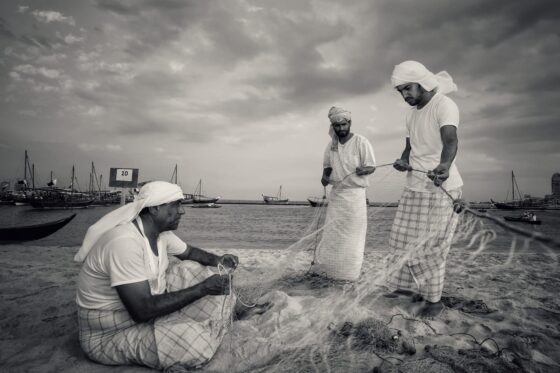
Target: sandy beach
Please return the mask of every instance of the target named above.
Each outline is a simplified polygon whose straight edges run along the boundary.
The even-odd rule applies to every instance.
[[[451,250],[443,299],[448,308],[435,320],[414,320],[415,303],[408,298],[388,298],[381,296],[387,289],[376,284],[383,267],[384,251],[367,251],[361,279],[355,285],[327,286],[301,275],[306,263],[296,258],[260,297],[274,304],[267,312],[236,322],[212,361],[200,371],[284,371],[293,364],[300,367],[301,372],[327,369],[334,372],[370,371],[384,362],[374,354],[355,354],[360,360],[351,362],[326,353],[322,363],[288,362],[286,353],[295,350],[306,351],[312,346],[328,345],[334,328],[346,321],[357,322],[368,317],[380,320],[394,330],[401,330],[403,339],[415,345],[416,353],[410,356],[396,351],[379,351],[379,355],[402,367],[419,366],[433,356],[426,352],[426,346],[450,346],[454,351],[483,349],[489,353],[500,352],[504,360],[514,361],[519,372],[560,372],[560,301],[557,296],[560,283],[560,272],[554,253],[517,253],[510,259],[508,253],[481,253],[471,260],[467,251]],[[147,372],[152,370],[138,366],[118,367],[103,366],[89,360],[81,351],[78,340],[74,295],[79,266],[71,260],[78,247],[45,247],[26,245],[8,245],[0,247],[1,303],[1,318],[0,365],[5,372]],[[241,264],[237,276],[240,282],[250,283],[267,275],[283,256],[278,250],[229,250],[239,256]],[[470,371],[467,363],[461,369],[448,371]]]

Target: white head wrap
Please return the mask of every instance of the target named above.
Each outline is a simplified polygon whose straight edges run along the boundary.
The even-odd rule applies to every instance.
[[[329,111],[328,116],[329,120],[331,121],[331,125],[329,127],[329,135],[332,139],[332,143],[331,150],[334,151],[338,151],[338,137],[334,131],[332,124],[337,123],[343,121],[351,121],[351,112],[347,110],[340,107],[333,106]]]
[[[395,66],[392,75],[391,80],[393,87],[408,83],[419,83],[426,91],[431,91],[436,88],[439,93],[445,94],[457,91],[457,87],[454,83],[452,77],[445,71],[434,74],[430,71],[421,63],[414,61],[405,61]]]
[[[134,202],[125,205],[111,212],[104,216],[89,228],[86,234],[81,247],[73,259],[78,262],[83,262],[91,249],[102,235],[109,230],[117,226],[133,221],[139,214],[142,208],[156,206],[180,200],[184,198],[183,191],[178,185],[162,181],[154,181],[146,184],[140,189],[139,193],[135,198]]]

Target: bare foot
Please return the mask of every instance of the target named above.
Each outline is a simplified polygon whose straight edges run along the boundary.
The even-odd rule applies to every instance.
[[[400,296],[411,296],[415,293],[411,292],[413,291],[401,289],[397,289],[391,293],[382,295],[387,298],[396,298]]]
[[[433,303],[432,302],[428,302],[426,301],[424,305],[419,309],[417,315],[415,316],[422,318],[434,318],[440,316],[443,311],[445,307],[441,301]]]

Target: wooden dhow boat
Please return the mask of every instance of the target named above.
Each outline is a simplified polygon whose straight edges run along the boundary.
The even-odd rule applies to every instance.
[[[0,243],[5,243],[22,242],[40,239],[50,235],[57,231],[69,223],[76,215],[75,213],[62,219],[40,224],[24,226],[19,226],[0,228]]]

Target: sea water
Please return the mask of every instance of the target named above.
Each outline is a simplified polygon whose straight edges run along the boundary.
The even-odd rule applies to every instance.
[[[212,249],[284,249],[296,242],[306,233],[318,228],[310,226],[317,223],[315,217],[319,208],[307,206],[291,206],[241,205],[225,204],[218,208],[191,208],[187,205],[176,233],[182,239],[198,247]],[[89,226],[118,206],[90,207],[84,209],[66,210],[47,210],[35,209],[29,206],[0,206],[0,227],[38,224],[63,218],[73,213],[78,214],[67,226],[47,237],[31,242],[34,246],[79,246]],[[396,211],[395,207],[368,207],[368,227],[366,239],[366,250],[386,250],[391,227]],[[520,223],[509,223],[530,232],[538,232],[544,235],[557,238],[560,234],[560,210],[537,211],[538,218],[543,221],[541,226]],[[512,240],[511,234],[491,221],[483,219],[484,228],[496,230],[497,238],[488,246],[488,250],[504,251],[509,250]],[[501,218],[506,215],[516,216],[522,212],[494,210],[490,209],[488,214]],[[530,245],[534,250],[539,245]]]

